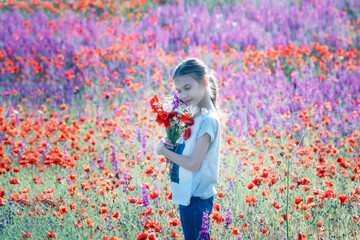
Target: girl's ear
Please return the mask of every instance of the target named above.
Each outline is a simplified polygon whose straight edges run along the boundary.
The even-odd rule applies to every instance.
[[[207,76],[204,76],[204,85],[206,89],[208,86],[208,80],[209,80]]]

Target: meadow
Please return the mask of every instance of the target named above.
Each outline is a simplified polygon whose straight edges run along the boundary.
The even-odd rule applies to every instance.
[[[199,57],[213,70],[218,79],[220,107],[226,122],[222,128],[221,169],[214,209],[210,217],[212,239],[360,239],[360,153],[359,148],[360,126],[360,2],[356,0],[272,0],[210,1],[82,0],[65,1],[7,0],[0,3],[0,239],[102,239],[106,240],[151,239],[183,239],[178,207],[171,202],[171,184],[165,159],[156,154],[155,146],[166,133],[155,121],[150,111],[149,99],[155,94],[163,99],[175,89],[171,77],[177,64],[186,57]]]

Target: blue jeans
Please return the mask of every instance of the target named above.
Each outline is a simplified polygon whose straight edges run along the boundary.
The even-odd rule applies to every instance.
[[[214,198],[215,197],[211,197],[207,199],[202,199],[198,197],[191,197],[190,202],[188,206],[179,205],[180,217],[182,227],[185,238],[185,240],[195,240],[200,239],[201,235],[202,222],[203,216],[203,212],[208,211],[210,216],[213,208]],[[205,239],[210,239],[210,217],[208,216],[207,232],[209,233]]]

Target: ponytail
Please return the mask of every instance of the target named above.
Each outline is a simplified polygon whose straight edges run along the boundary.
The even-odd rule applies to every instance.
[[[226,123],[228,120],[228,114],[223,112],[220,108],[217,101],[218,92],[218,88],[217,79],[214,75],[210,74],[208,74],[208,91],[212,102],[219,116],[219,118],[222,128],[227,128]]]
[[[218,110],[217,98],[218,92],[218,88],[217,83],[215,79],[216,79],[216,77],[212,75],[209,75],[208,78],[208,88],[211,100],[216,110]]]

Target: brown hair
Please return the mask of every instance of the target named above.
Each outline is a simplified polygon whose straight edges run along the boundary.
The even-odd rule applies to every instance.
[[[189,75],[193,77],[199,84],[203,82],[207,76],[208,80],[208,88],[210,97],[213,104],[219,115],[223,117],[225,117],[223,113],[221,113],[220,109],[217,102],[218,92],[217,78],[212,74],[210,72],[208,68],[203,61],[197,58],[189,58],[184,60],[179,64],[178,64],[173,74],[173,79],[176,77],[180,76]]]

